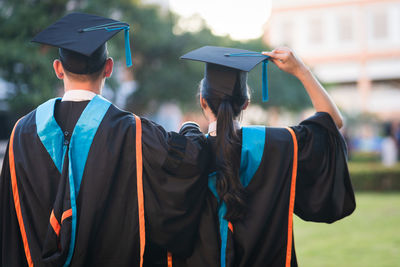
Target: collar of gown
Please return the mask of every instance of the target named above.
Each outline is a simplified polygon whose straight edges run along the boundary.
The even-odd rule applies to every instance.
[[[209,124],[208,130],[208,134],[212,135],[210,136],[214,136],[216,135],[217,125],[217,121],[214,121]],[[234,129],[237,130],[241,128],[239,121],[235,120],[233,121],[234,125]]]
[[[66,92],[65,93],[61,101],[72,101],[76,102],[92,100],[96,95],[95,93],[87,90],[70,90]]]

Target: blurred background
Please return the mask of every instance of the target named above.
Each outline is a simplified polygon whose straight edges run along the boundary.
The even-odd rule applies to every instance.
[[[34,35],[69,12],[81,11],[113,18],[129,23],[131,27],[131,49],[133,53],[133,68],[125,68],[123,34],[108,42],[108,48],[116,63],[113,78],[107,80],[104,96],[121,108],[155,120],[169,130],[177,131],[184,120],[195,120],[206,131],[207,125],[197,102],[198,84],[203,75],[204,64],[179,60],[180,56],[189,51],[205,45],[229,46],[257,51],[265,51],[283,45],[293,48],[312,70],[334,99],[345,117],[345,127],[341,130],[347,141],[349,152],[349,167],[353,184],[357,194],[357,209],[353,215],[332,225],[309,223],[296,219],[295,224],[296,249],[300,266],[400,266],[400,165],[399,161],[400,135],[400,0],[249,0],[245,1],[231,0],[106,0],[0,0],[0,162],[2,162],[10,133],[16,120],[46,100],[63,94],[62,84],[53,73],[52,62],[59,55],[56,48],[30,43]],[[252,89],[252,103],[241,119],[243,124],[261,124],[273,126],[295,125],[314,112],[303,87],[295,78],[278,70],[272,63],[268,65],[270,100],[261,104],[261,66],[256,67],[249,75],[249,84]]]

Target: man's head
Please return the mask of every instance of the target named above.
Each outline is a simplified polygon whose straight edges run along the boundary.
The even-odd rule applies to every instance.
[[[113,67],[113,61],[108,55],[106,44],[104,44],[89,56],[84,55],[73,51],[62,48],[59,49],[59,59],[56,59],[53,63],[53,67],[58,78],[64,80],[64,83],[87,83],[92,85],[98,85],[102,86],[104,83],[104,79],[111,76]],[[98,88],[97,90],[102,88]]]
[[[90,90],[100,95],[102,89],[104,85],[105,79],[110,77],[112,73],[113,67],[113,62],[112,58],[107,58],[106,62],[102,68],[96,72],[89,74],[78,74],[67,71],[63,66],[62,62],[58,59],[54,60],[53,67],[57,77],[63,81],[65,90],[76,89]]]
[[[64,80],[64,84],[71,82],[79,82],[78,86],[82,86],[82,82],[101,84],[104,83],[104,79],[111,76],[113,65],[112,59],[108,57],[106,42],[123,29],[125,36],[125,47],[127,66],[131,66],[131,58],[129,40],[129,25],[115,20],[94,15],[82,13],[71,13],[62,18],[45,29],[34,37],[33,42],[54,46],[59,48],[59,59],[55,60],[53,64],[57,77]],[[84,88],[75,88],[79,90]]]

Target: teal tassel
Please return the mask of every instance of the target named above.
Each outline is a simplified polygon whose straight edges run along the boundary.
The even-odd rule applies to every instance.
[[[244,53],[228,53],[223,56],[234,57],[265,57],[265,60],[263,60],[262,71],[262,100],[263,102],[267,102],[269,98],[268,93],[268,88],[267,71],[267,67],[269,56],[265,55],[261,54],[263,53],[253,52],[248,52]]]
[[[85,32],[99,30],[113,31],[118,30],[124,30],[125,45],[125,49],[126,63],[127,67],[131,67],[132,65],[132,60],[130,47],[129,32],[130,27],[127,24],[119,22],[115,22],[111,23],[90,27],[80,30],[81,32]]]
[[[125,40],[125,47],[126,63],[127,67],[131,67],[132,66],[131,51],[130,47],[129,32],[129,27],[124,30]]]
[[[267,102],[269,98],[268,93],[268,85],[267,72],[267,68],[268,60],[264,60],[263,62],[262,69],[262,100],[263,102]]]

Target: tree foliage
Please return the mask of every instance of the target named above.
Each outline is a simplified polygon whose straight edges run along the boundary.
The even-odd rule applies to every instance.
[[[14,0],[1,0],[0,5],[0,77],[14,85],[14,89],[8,100],[11,112],[17,116],[23,115],[45,100],[56,95],[56,91],[61,85],[54,75],[52,68],[52,60],[57,57],[57,50],[46,46],[40,46],[29,42],[34,35],[67,13],[74,11],[81,11],[119,19],[131,25],[131,46],[133,54],[133,68],[129,69],[138,85],[137,91],[128,98],[128,109],[138,113],[146,111],[151,111],[161,103],[173,101],[177,103],[185,110],[190,110],[196,101],[197,85],[203,75],[204,64],[193,62],[185,62],[178,59],[183,54],[193,49],[206,45],[228,46],[260,51],[269,49],[260,39],[243,42],[234,41],[228,36],[215,36],[202,20],[196,32],[177,31],[179,17],[168,11],[161,11],[157,7],[142,5],[139,1],[125,0]],[[306,95],[295,78],[283,73],[269,63],[269,77],[270,101],[263,107],[276,106],[282,106],[296,110],[308,104]],[[260,102],[261,96],[261,68],[257,67],[249,75],[249,83],[253,90],[253,102]],[[108,47],[115,60],[124,60],[124,49],[123,34],[119,34],[108,43]]]
[[[9,97],[9,102],[11,110],[15,115],[20,116],[28,112],[45,99],[54,96],[56,82],[57,82],[52,70],[52,60],[55,56],[55,50],[48,49],[48,47],[38,47],[30,43],[31,38],[37,33],[64,14],[66,2],[65,0],[47,1],[32,1],[10,0],[3,0],[0,4],[0,77],[5,80],[13,84],[13,92]]]

